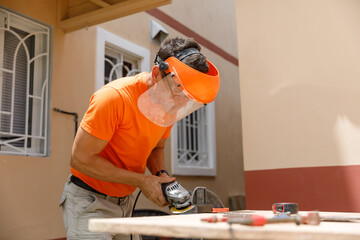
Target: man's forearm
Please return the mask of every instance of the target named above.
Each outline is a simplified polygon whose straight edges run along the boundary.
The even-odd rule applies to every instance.
[[[175,180],[175,178],[165,177],[158,177],[150,175],[146,175],[132,172],[117,167],[107,160],[98,155],[87,159],[91,164],[84,162],[84,159],[81,161],[73,156],[71,163],[71,166],[76,169],[89,176],[105,181],[120,183],[131,185],[139,188],[144,195],[150,200],[159,206],[163,207],[168,205],[162,193],[161,184],[173,181]],[[163,165],[154,164],[158,167]]]
[[[153,175],[157,173],[160,170],[165,170],[166,168],[164,161],[164,149],[163,147],[154,148],[150,155],[147,162],[147,167],[149,170]]]

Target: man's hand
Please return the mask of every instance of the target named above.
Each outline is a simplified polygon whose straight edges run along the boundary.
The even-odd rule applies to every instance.
[[[159,177],[151,175],[145,175],[139,186],[140,189],[146,198],[147,198],[162,208],[170,204],[166,201],[161,188],[162,183],[167,183],[175,181],[175,177],[170,177],[165,174],[163,174]]]

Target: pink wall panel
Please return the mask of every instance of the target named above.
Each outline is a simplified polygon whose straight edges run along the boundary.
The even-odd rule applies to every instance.
[[[350,166],[315,167],[303,168],[295,168],[283,169],[263,170],[245,171],[246,205],[246,209],[263,210],[270,210],[273,203],[278,202],[295,202],[299,204],[299,210],[308,211],[316,210],[323,211],[348,212],[360,212],[360,165],[354,165]]]

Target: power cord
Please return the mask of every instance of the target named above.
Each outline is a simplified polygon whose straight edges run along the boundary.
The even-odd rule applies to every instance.
[[[136,204],[141,193],[141,191],[140,189],[135,199],[132,210],[131,215],[131,217],[133,217],[136,205]],[[130,240],[133,240],[133,234],[130,235]]]

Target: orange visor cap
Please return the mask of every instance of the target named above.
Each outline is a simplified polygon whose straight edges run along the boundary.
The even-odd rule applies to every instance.
[[[207,61],[209,67],[209,71],[207,73],[203,73],[191,67],[180,61],[174,57],[169,57],[165,62],[169,63],[169,68],[165,73],[173,72],[177,77],[181,84],[180,88],[188,97],[201,103],[210,103],[215,99],[217,94],[219,90],[220,80],[218,71],[214,65],[209,61]]]

